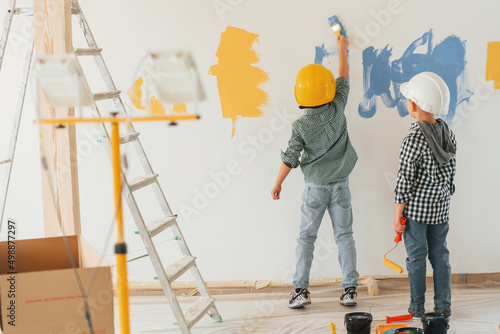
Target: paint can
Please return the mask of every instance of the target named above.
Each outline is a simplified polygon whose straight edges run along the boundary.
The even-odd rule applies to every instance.
[[[395,330],[394,334],[424,334],[424,332],[422,329],[413,327],[408,327],[404,328],[400,328]]]
[[[348,334],[370,334],[371,327],[371,323],[373,319],[370,313],[357,312],[353,313],[349,313],[345,315],[345,326]]]
[[[436,313],[427,313],[422,316],[421,320],[423,325],[424,334],[447,334],[449,327],[449,318],[442,314]]]

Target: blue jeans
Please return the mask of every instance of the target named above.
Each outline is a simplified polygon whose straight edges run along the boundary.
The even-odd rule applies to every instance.
[[[348,178],[326,185],[320,185],[311,183],[306,181],[306,187],[302,199],[300,232],[297,240],[298,244],[296,250],[296,271],[293,278],[293,283],[296,288],[307,288],[309,285],[309,278],[311,266],[313,258],[314,244],[317,238],[317,234],[324,214],[327,209],[332,222],[333,230],[335,239],[338,249],[338,258],[342,271],[344,279],[342,283],[342,288],[353,287],[357,287],[359,275],[356,269],[356,251],[352,228],[353,218],[352,219],[351,197],[349,186]]]
[[[426,260],[427,254],[433,269],[434,293],[434,303],[436,308],[449,308],[451,305],[451,269],[449,261],[449,252],[447,248],[446,238],[449,228],[449,223],[444,223],[433,225],[429,225],[420,223],[411,219],[407,218],[406,229],[403,235],[405,245],[407,252],[407,256],[406,263],[410,285],[411,298],[410,307],[414,309],[420,309],[424,308],[426,287]]]

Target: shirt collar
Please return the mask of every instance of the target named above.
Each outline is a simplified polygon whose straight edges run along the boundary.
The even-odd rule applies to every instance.
[[[415,123],[411,123],[410,131],[411,130],[415,130],[413,129],[419,128],[419,127],[417,122],[413,122]]]
[[[304,114],[307,115],[316,115],[321,113],[325,111],[328,107],[329,103],[326,104],[317,108],[308,108],[304,109]]]

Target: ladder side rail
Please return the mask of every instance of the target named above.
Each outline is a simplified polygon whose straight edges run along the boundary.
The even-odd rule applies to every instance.
[[[79,25],[83,33],[89,47],[97,49],[99,48],[95,40],[89,25],[77,0],[72,0],[72,6],[76,13],[75,16],[77,17]],[[108,90],[116,90],[116,86],[104,61],[102,54],[97,54],[99,55],[94,55],[94,59],[105,83]],[[122,109],[126,114],[126,111],[121,100],[113,99],[116,109]]]
[[[166,297],[168,298],[170,306],[182,333],[190,334],[190,331],[186,324],[186,320],[171,286],[168,281],[165,271],[160,258],[151,238],[149,236],[144,220],[133,195],[129,188],[124,175],[122,173],[124,180],[123,179],[124,184],[122,188],[122,195],[126,200],[130,211],[135,223],[152,264],[154,268]],[[94,108],[97,117],[100,117],[100,113],[97,107]],[[106,150],[109,156],[111,152],[109,145],[106,145]],[[109,137],[104,138],[109,142]]]
[[[154,193],[157,200],[165,216],[172,216],[174,215],[161,187],[159,183],[158,178],[155,183],[152,184]],[[148,166],[153,170],[143,148],[139,140],[138,139],[132,144],[136,147],[136,151],[143,165],[144,166]],[[148,169],[145,167],[146,171]]]
[[[173,312],[182,333],[190,333],[189,329],[186,325],[186,321],[182,310],[179,304],[176,296],[169,282],[167,277],[159,255],[143,221],[141,214],[138,209],[137,203],[136,203],[132,193],[125,188],[123,192],[129,192],[128,196],[125,197],[133,217],[141,217],[140,219],[135,219],[137,228],[145,246],[150,259],[166,297],[170,301],[169,304]]]
[[[191,273],[196,284],[201,295],[202,296],[206,297],[210,297],[211,296],[208,291],[208,289],[205,282],[202,277],[200,272],[197,266],[197,264],[196,264],[191,268],[190,269]]]
[[[153,169],[142,145],[139,138],[136,138],[133,142],[134,147],[144,171],[147,174],[156,174]],[[111,77],[102,57],[103,56],[96,56],[96,61],[103,77]],[[128,114],[125,107],[121,97],[113,98],[117,111],[122,111],[125,115],[129,115]],[[164,211],[166,215],[171,215],[171,211],[167,203],[168,211]],[[130,128],[131,132],[137,132],[132,124],[130,124]],[[115,85],[111,81],[110,84]],[[98,65],[101,64],[101,66]]]
[[[202,277],[200,272],[196,265],[190,269],[196,284],[202,296],[210,296],[205,282]],[[192,256],[186,242],[184,237],[181,232],[177,222],[172,225],[171,229],[175,235],[178,235],[182,238],[179,240],[177,242],[181,251],[184,256]]]
[[[124,185],[122,193],[126,200],[142,239],[166,296],[172,302],[169,302],[175,317],[178,321],[178,326],[182,333],[190,333],[190,329],[186,324],[184,315],[179,305],[176,297],[168,280],[160,258],[150,236],[134,197],[128,186],[125,176],[122,173],[124,180]],[[98,48],[89,26],[84,16],[80,6],[77,0],[73,0],[73,11],[79,20],[79,24],[83,32],[89,48]],[[97,54],[94,58],[104,80],[108,90],[117,90],[113,80],[101,54]],[[136,137],[134,144],[137,153],[146,173],[150,174],[154,173],[140,140]],[[153,185],[155,194],[160,204],[165,215],[172,216],[172,212],[161,188],[157,180]],[[210,296],[200,273],[196,265],[190,268],[199,290],[202,296]],[[172,225],[173,232],[181,237],[178,243],[182,253],[186,256],[192,256],[176,223]],[[121,98],[119,97],[112,99],[118,111],[123,111],[126,116],[127,112]],[[212,317],[220,316],[214,304],[207,313]],[[97,106],[94,107],[98,117],[101,117]],[[133,126],[131,124],[131,131],[136,132]],[[107,140],[109,140],[109,135],[106,128]],[[111,150],[107,147],[108,155]]]
[[[80,27],[82,31],[86,41],[89,48],[95,49],[99,48],[95,40],[89,25],[77,0],[72,0],[72,5]],[[102,54],[97,54],[99,55],[94,55],[94,59],[105,83],[108,90],[111,91],[116,90],[116,86],[104,61]],[[123,110],[126,114],[126,111],[121,100],[113,99],[118,112]]]
[[[123,180],[122,195],[125,198],[134,221],[145,246],[150,259],[152,263],[166,297],[168,298],[170,307],[171,307],[180,329],[182,333],[190,334],[190,330],[187,326],[183,312],[179,305],[172,288],[169,283],[163,266],[152,240],[149,236],[144,220],[133,195],[129,188],[125,176],[122,171]],[[98,107],[95,106],[92,108],[95,118],[101,117]],[[103,123],[106,134],[105,140],[109,143],[109,134]],[[111,153],[110,146],[106,144],[106,150],[109,157]]]
[[[73,6],[78,9],[78,14],[75,15],[78,17],[79,24],[83,32],[89,48],[98,48],[89,26],[77,1],[73,0]],[[113,80],[101,54],[93,56],[104,80],[108,90],[117,90]],[[140,143],[139,139],[135,139],[135,144],[139,158],[146,174],[155,174],[150,163],[146,156],[144,149]],[[123,111],[126,116],[128,114],[121,98],[119,97],[113,100],[118,111]],[[169,207],[165,214],[167,215],[171,215],[171,211]],[[135,128],[131,124],[131,130],[135,133]]]
[[[105,135],[102,139],[104,139],[105,148],[109,158],[111,158],[110,136],[108,130],[104,124],[105,123],[101,123],[102,128]],[[122,196],[126,198],[127,198],[132,195],[129,189],[129,187],[127,179],[122,169],[122,180],[123,184],[122,189]],[[94,106],[91,108],[92,112],[94,118],[102,118],[99,109],[95,103]],[[144,224],[144,222],[141,215],[139,215],[139,219],[141,220],[142,224]],[[134,221],[136,221],[136,217],[134,215]]]
[[[202,297],[211,297],[205,282],[203,278],[199,269],[198,268],[196,262],[195,264],[190,270],[199,292]],[[210,308],[207,313],[212,319],[217,321],[221,321],[221,316],[215,304],[215,302]]]
[[[171,226],[172,232],[180,237],[180,240],[176,240],[183,255],[184,256],[192,256],[190,251],[185,241],[185,239],[179,227],[177,222]]]
[[[165,215],[169,216],[173,215],[172,211],[160,186],[158,180],[152,184],[154,188],[155,195]],[[142,146],[138,138],[133,142],[140,160],[143,164],[146,173],[153,174],[153,170]],[[197,286],[202,296],[210,296],[208,290],[199,270],[196,265],[190,269]],[[181,236],[181,240],[177,241],[183,255],[186,256],[192,256],[190,251],[180,230],[176,223],[172,226],[174,234]],[[86,32],[86,37],[89,47],[98,47],[87,24],[80,9],[80,25],[86,28],[82,29]],[[111,78],[108,70],[101,55],[96,55],[95,59],[103,78]],[[114,83],[111,79],[106,82],[109,90],[116,90]],[[119,100],[123,111],[126,113],[121,97],[113,100]],[[218,314],[218,310],[214,307],[211,308],[211,314]],[[130,128],[135,132],[136,129]],[[129,204],[129,206],[132,211],[132,207]],[[165,295],[167,293],[164,287]],[[128,202],[129,198],[130,197],[126,197]],[[144,234],[140,231],[141,236]]]
[[[128,186],[128,183],[122,171],[123,182],[122,195],[126,200],[134,221],[145,246],[146,250],[160,282],[166,297],[168,298],[170,306],[178,323],[182,333],[188,334],[191,333],[189,329],[186,325],[186,321],[183,312],[171,287],[168,282],[163,266],[155,247],[149,235],[142,216],[139,210],[134,197]],[[103,126],[107,135],[105,138],[107,144],[109,143],[109,134],[103,123]],[[93,108],[96,114],[96,117],[100,117],[100,113],[97,107]],[[109,145],[106,145],[106,151],[110,157],[111,151]]]
[[[8,37],[10,30],[13,17],[15,12],[16,0],[9,0],[8,10],[5,16],[3,29],[0,38],[0,70],[1,70],[4,57],[6,48],[7,46]]]
[[[30,72],[33,57],[34,43],[34,36],[32,32],[29,38],[25,56],[25,61],[23,71],[21,78],[21,85],[18,93],[17,104],[9,146],[8,155],[7,169],[0,191],[0,231],[2,223],[5,207],[12,169],[17,141],[22,114]]]

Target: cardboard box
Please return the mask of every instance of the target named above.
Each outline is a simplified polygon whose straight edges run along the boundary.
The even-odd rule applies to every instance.
[[[89,330],[84,315],[83,298],[76,279],[76,274],[80,277],[82,285],[87,291],[88,306],[95,334],[114,334],[113,296],[111,264],[100,256],[81,236],[68,236],[67,240],[77,268],[73,269],[69,255],[62,237],[10,241],[0,242],[0,314],[2,333],[88,334]],[[92,287],[87,287],[94,274]]]

